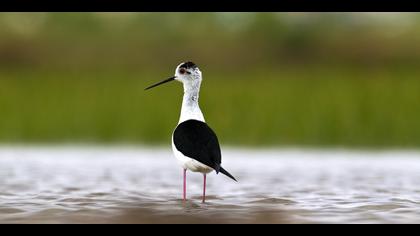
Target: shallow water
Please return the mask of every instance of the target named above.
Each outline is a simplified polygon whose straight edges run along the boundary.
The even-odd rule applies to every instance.
[[[201,204],[202,175],[188,172],[188,202],[182,203],[182,172],[169,148],[157,149],[122,147],[105,148],[69,147],[1,147],[0,152],[0,223],[420,223],[420,152],[352,152],[336,150],[327,151],[313,150],[255,150],[225,149],[223,164],[238,180],[238,184],[224,176],[212,173],[208,176],[207,203]]]

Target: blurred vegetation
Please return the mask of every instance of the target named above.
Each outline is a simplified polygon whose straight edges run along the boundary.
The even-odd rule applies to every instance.
[[[168,144],[172,132],[178,121],[182,95],[181,85],[176,83],[145,92],[144,87],[173,75],[175,67],[182,61],[191,60],[197,63],[203,72],[204,78],[200,101],[206,119],[217,133],[222,144],[241,145],[285,145],[367,147],[420,147],[420,82],[419,77],[420,41],[420,14],[411,13],[97,13],[0,13],[0,143],[51,142]]]

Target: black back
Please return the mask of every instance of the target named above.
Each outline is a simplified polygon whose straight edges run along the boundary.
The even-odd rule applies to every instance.
[[[173,139],[176,149],[186,156],[194,159],[214,169],[217,173],[220,171],[221,157],[221,152],[217,136],[211,128],[204,122],[196,120],[188,120],[179,124],[176,128],[173,135]]]

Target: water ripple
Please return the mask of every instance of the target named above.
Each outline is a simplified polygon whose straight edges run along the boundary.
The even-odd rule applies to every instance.
[[[165,149],[103,148],[15,148],[0,148],[0,223],[415,223],[420,222],[420,196],[418,187],[420,176],[420,154],[413,152],[397,152],[389,153],[330,151],[278,150],[228,150],[224,152],[224,166],[240,180],[237,184],[224,176],[212,174],[208,176],[207,203],[201,204],[201,175],[188,172],[188,202],[183,202],[181,198],[182,173],[171,153]]]

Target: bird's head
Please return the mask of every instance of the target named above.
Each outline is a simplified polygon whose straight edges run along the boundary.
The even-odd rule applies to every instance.
[[[177,80],[185,84],[187,83],[191,83],[195,81],[200,81],[202,77],[202,76],[201,72],[197,66],[197,65],[192,62],[185,62],[178,65],[175,71],[175,80]]]
[[[152,85],[146,88],[145,90],[158,86],[165,83],[170,82],[175,80],[183,83],[184,84],[184,88],[185,90],[199,88],[201,83],[202,78],[202,74],[197,65],[192,62],[188,61],[190,62],[184,62],[180,64],[176,67],[175,74],[174,76],[158,83]]]

